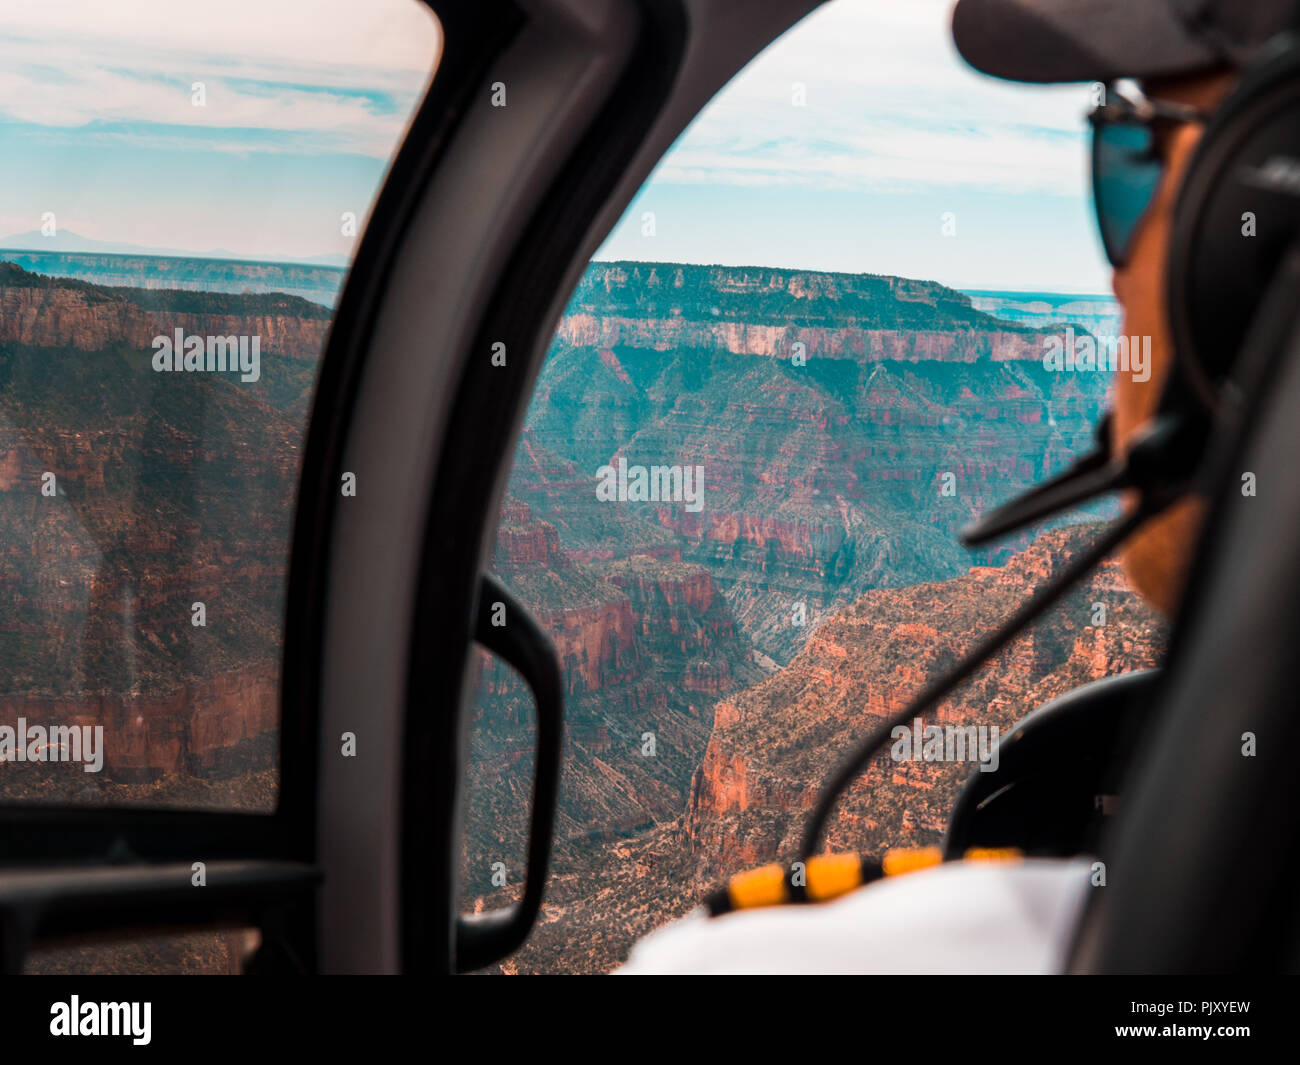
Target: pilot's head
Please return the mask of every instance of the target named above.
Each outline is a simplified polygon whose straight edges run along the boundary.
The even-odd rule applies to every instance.
[[[1241,71],[1266,42],[1293,23],[1298,0],[959,0],[953,12],[953,35],[959,52],[977,69],[995,76],[1026,82],[1092,82],[1106,85],[1105,97],[1094,117],[1094,192],[1104,245],[1114,268],[1114,291],[1124,311],[1123,336],[1151,338],[1152,363],[1149,377],[1118,372],[1112,402],[1112,447],[1121,455],[1137,430],[1155,413],[1174,358],[1165,284],[1174,210],[1183,177],[1208,118],[1229,94]],[[1128,544],[1123,562],[1134,587],[1168,614],[1176,607],[1200,520],[1202,503],[1190,497],[1147,524]]]

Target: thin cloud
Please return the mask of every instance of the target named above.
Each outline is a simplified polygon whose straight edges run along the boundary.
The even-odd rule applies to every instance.
[[[31,126],[80,130],[97,125],[122,128],[123,144],[131,143],[132,127],[170,128],[183,139],[182,129],[262,130],[301,140],[275,146],[277,150],[344,152],[386,158],[435,65],[441,42],[436,21],[415,0],[387,0],[365,5],[311,2],[269,3],[240,0],[232,4],[187,6],[187,20],[177,20],[172,6],[144,0],[101,8],[67,0],[44,6],[23,4],[0,15],[0,118]],[[49,41],[60,40],[58,65],[50,64]],[[193,85],[202,82],[205,106],[194,106]],[[243,151],[272,147],[243,137]],[[193,12],[204,24],[197,27],[188,16]]]
[[[878,4],[841,0],[817,11],[770,48],[734,79],[683,135],[655,174],[656,181],[669,184],[788,185],[887,192],[933,188],[978,187],[993,192],[1079,196],[1085,191],[1082,118],[1087,92],[1079,87],[1030,88],[998,82],[967,69],[952,49],[947,25],[952,0],[914,0],[906,4]]]

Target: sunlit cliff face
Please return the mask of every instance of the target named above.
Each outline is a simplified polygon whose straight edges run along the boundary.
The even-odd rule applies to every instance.
[[[1123,335],[1152,337],[1152,371],[1147,381],[1134,381],[1129,374],[1117,374],[1113,405],[1112,442],[1117,455],[1125,451],[1135,431],[1154,414],[1175,357],[1166,298],[1166,274],[1175,205],[1182,181],[1202,132],[1201,126],[1189,124],[1181,126],[1166,141],[1167,166],[1164,180],[1135,236],[1128,263],[1114,274],[1115,295],[1124,308]],[[1129,543],[1122,555],[1125,572],[1136,589],[1168,616],[1176,609],[1204,511],[1204,500],[1188,498],[1149,523]],[[1187,103],[1203,109],[1213,109],[1231,89],[1236,75],[1216,74],[1173,82],[1149,84],[1145,89],[1150,97]]]

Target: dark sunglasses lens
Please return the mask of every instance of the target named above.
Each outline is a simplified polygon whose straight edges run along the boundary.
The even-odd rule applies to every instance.
[[[1134,123],[1108,123],[1094,128],[1093,163],[1094,198],[1104,246],[1113,265],[1122,265],[1129,249],[1129,244],[1141,218],[1154,197],[1161,176],[1162,162],[1152,149],[1152,133],[1149,127]]]

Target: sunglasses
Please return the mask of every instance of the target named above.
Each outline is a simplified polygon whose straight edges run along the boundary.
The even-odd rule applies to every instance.
[[[1150,99],[1134,91],[1127,95],[1108,84],[1104,103],[1087,115],[1092,128],[1092,174],[1094,205],[1104,248],[1112,267],[1125,266],[1136,230],[1156,194],[1165,165],[1163,144],[1171,129],[1180,124],[1206,122],[1209,114],[1188,105]]]

